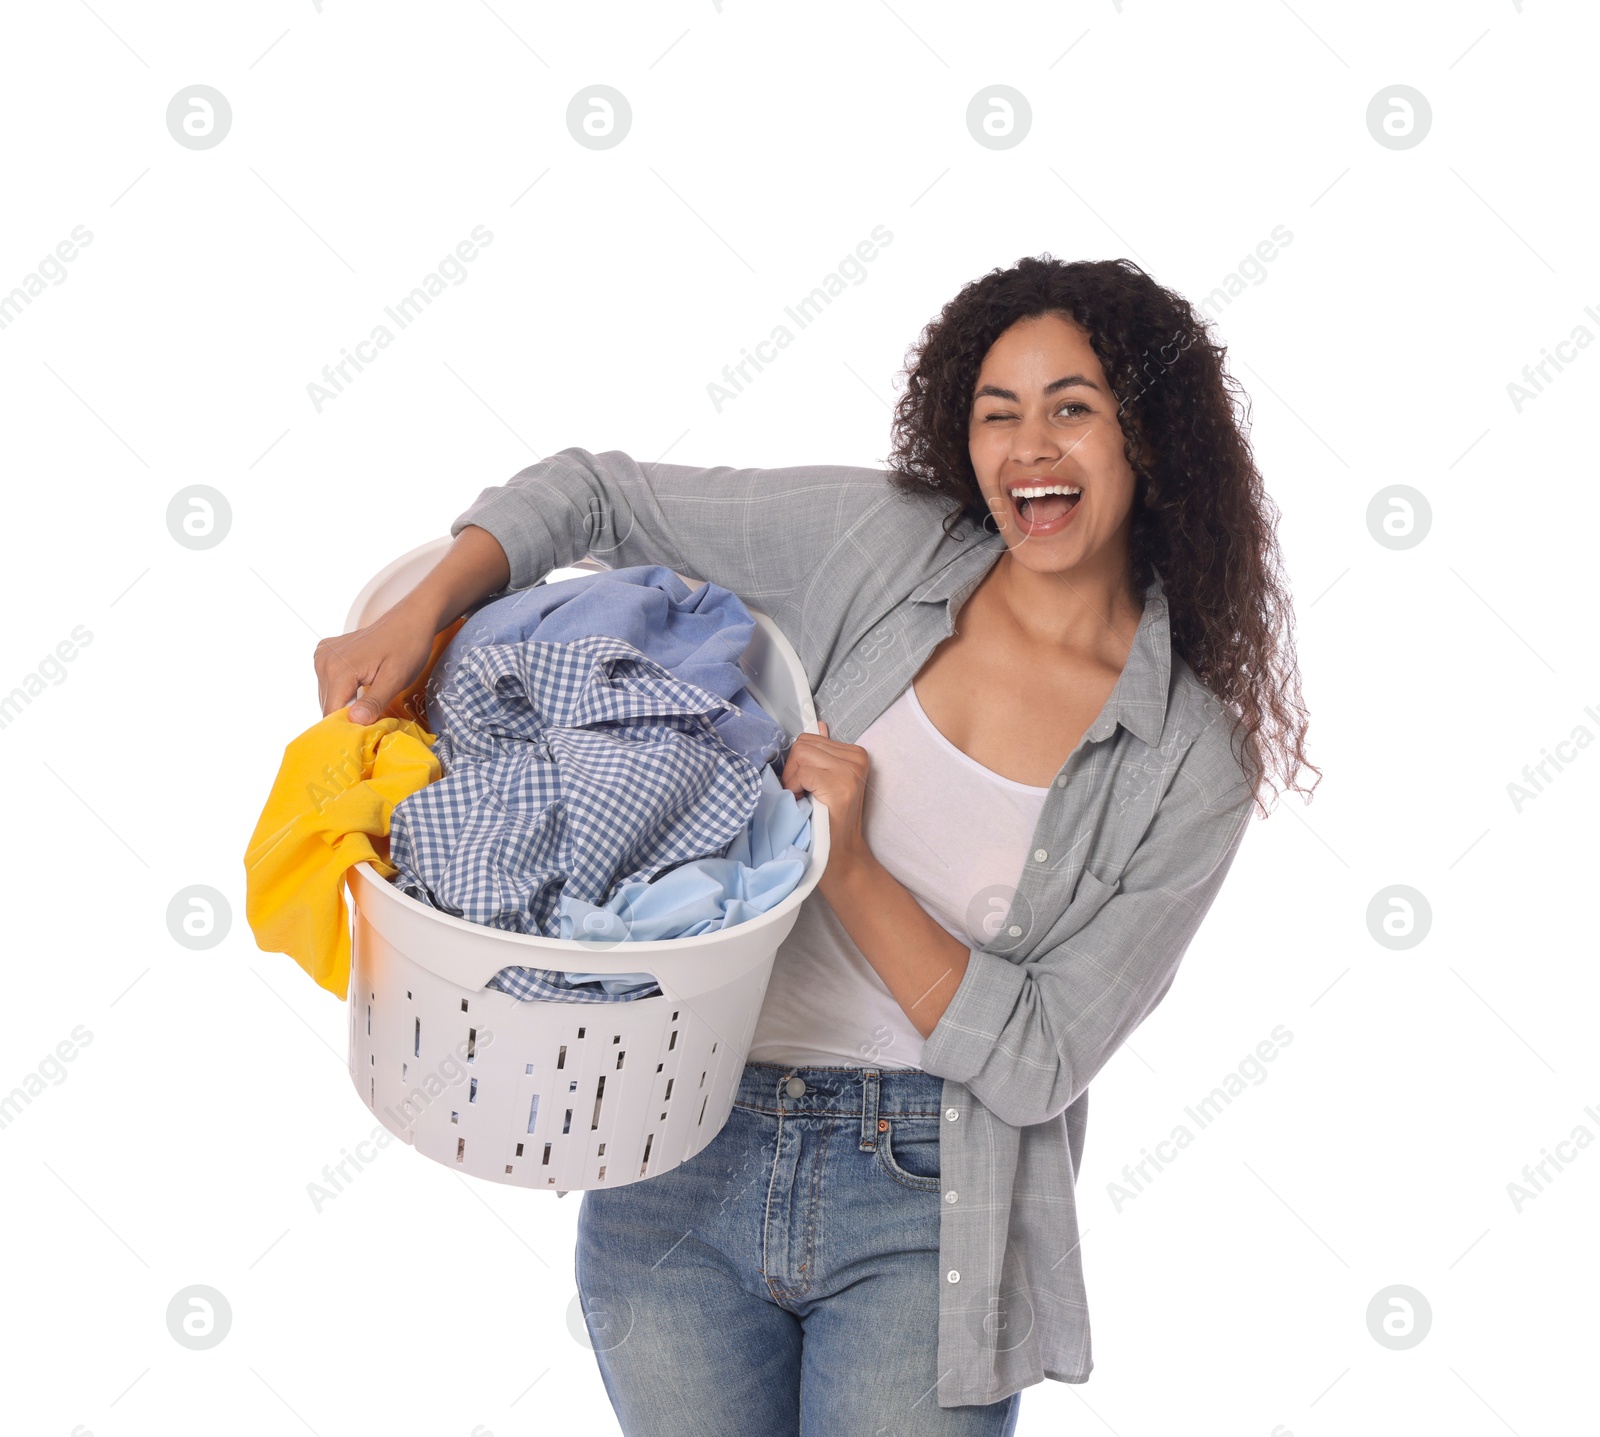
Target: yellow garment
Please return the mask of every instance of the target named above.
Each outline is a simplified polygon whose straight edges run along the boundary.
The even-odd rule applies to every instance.
[[[351,940],[343,886],[348,868],[369,860],[385,879],[397,871],[387,859],[391,812],[401,800],[440,777],[441,765],[430,750],[437,738],[412,721],[386,716],[369,726],[350,722],[347,707],[327,716],[290,743],[246,853],[246,916],[260,949],[291,955],[318,984],[344,999],[348,990]]]

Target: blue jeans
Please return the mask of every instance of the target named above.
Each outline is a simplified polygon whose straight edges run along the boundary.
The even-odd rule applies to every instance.
[[[941,1078],[916,1070],[782,1066],[748,1063],[726,1126],[700,1153],[674,1170],[621,1187],[585,1191],[577,1225],[576,1276],[585,1322],[605,1385],[626,1437],[1004,1437],[1014,1433],[1021,1393],[989,1405],[942,1408],[937,1404]]]

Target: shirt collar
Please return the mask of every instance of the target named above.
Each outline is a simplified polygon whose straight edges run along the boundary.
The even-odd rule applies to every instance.
[[[1095,742],[1111,736],[1118,722],[1151,748],[1158,746],[1165,723],[1172,668],[1169,610],[1160,575],[1156,575],[1146,589],[1144,611],[1123,669],[1101,713],[1084,736]],[[982,531],[947,566],[911,594],[912,602],[945,603],[952,617],[990,570],[1006,546],[1002,534]]]

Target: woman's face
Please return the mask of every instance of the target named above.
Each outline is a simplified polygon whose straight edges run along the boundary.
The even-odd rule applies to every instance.
[[[1015,560],[1038,572],[1125,573],[1135,476],[1126,456],[1117,403],[1085,331],[1071,320],[1052,312],[1016,322],[995,341],[984,358],[976,384],[969,427],[969,452],[982,494]],[[1076,497],[1040,497],[1028,505],[1013,497],[1013,490],[1044,486],[1077,490]]]

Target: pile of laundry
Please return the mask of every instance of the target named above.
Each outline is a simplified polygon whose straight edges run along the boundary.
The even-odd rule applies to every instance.
[[[292,742],[246,856],[248,918],[261,948],[290,953],[325,988],[346,995],[350,952],[341,880],[349,866],[365,860],[408,895],[454,917],[512,932],[612,944],[694,936],[741,923],[769,910],[798,885],[810,864],[810,798],[785,791],[779,780],[790,737],[751,695],[738,661],[754,632],[754,618],[736,594],[708,582],[692,590],[668,567],[638,566],[537,585],[486,604],[441,636],[424,678],[375,725],[355,725],[341,709]],[[525,1000],[618,1003],[660,992],[650,973],[605,974],[513,965],[499,971],[487,986]],[[399,712],[424,713],[432,734]]]

